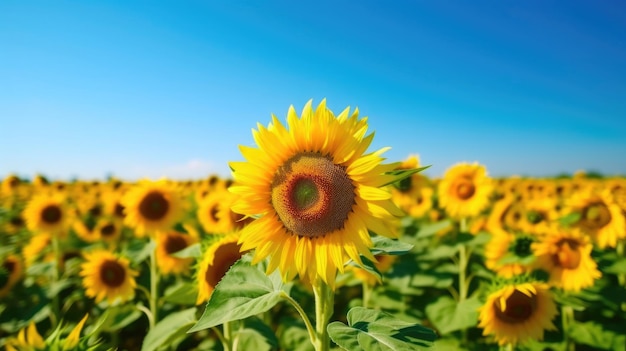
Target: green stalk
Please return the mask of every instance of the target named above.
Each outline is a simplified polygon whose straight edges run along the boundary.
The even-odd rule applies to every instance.
[[[574,320],[574,309],[570,306],[563,305],[561,308],[561,316],[562,326],[564,337],[566,344],[565,350],[570,351],[575,351],[575,343],[571,340],[569,330],[570,325]]]
[[[231,322],[226,322],[222,325],[223,329],[223,347],[224,351],[231,351],[232,349],[232,340],[233,342],[232,327]]]
[[[313,345],[316,351],[328,351],[330,348],[330,338],[327,330],[327,326],[334,311],[334,293],[327,283],[320,279],[317,279],[317,281],[313,286],[315,299],[316,315],[316,339]]]
[[[156,245],[152,245],[155,247],[150,251],[150,297],[149,302],[150,306],[150,310],[153,318],[150,321],[150,330],[152,330],[158,322],[158,286],[159,278],[156,261]],[[154,241],[154,238],[151,238],[151,241]]]
[[[61,256],[59,239],[56,234],[52,234],[52,246],[54,258],[53,270],[52,283],[51,285],[56,286],[60,279],[60,270]],[[56,292],[52,298],[52,303],[51,328],[54,329],[58,322],[60,315],[60,307],[59,292]]]
[[[300,305],[290,296],[284,292],[281,292],[281,296],[285,299],[297,310],[305,324],[306,328],[308,332],[311,343],[315,345],[317,338],[316,330],[314,329],[310,320]]]
[[[619,257],[626,257],[626,240],[623,239],[618,241],[616,249]],[[621,273],[619,274],[618,275],[618,281],[620,285],[626,287],[626,274],[622,273]]]
[[[362,304],[364,308],[369,308],[369,301],[371,297],[372,288],[364,281],[362,283]]]

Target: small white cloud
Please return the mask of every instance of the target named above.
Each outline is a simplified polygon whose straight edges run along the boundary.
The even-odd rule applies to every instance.
[[[230,178],[230,171],[227,164],[219,165],[209,161],[197,159],[192,159],[185,163],[179,164],[160,166],[136,166],[131,169],[125,174],[120,173],[118,177],[130,180],[136,180],[144,178],[154,179],[166,178],[175,180],[198,179],[206,178],[212,175],[217,175],[226,178]]]

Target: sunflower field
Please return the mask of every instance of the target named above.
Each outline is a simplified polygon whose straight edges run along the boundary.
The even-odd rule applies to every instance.
[[[626,350],[626,178],[580,173],[551,178],[490,178],[485,164],[462,162],[451,166],[439,179],[425,176],[417,154],[389,164],[380,150],[368,150],[374,134],[368,134],[367,118],[347,109],[336,115],[322,102],[316,108],[309,102],[299,114],[290,106],[284,123],[274,115],[267,126],[259,124],[253,134],[256,147],[240,146],[243,161],[231,162],[232,178],[213,176],[190,181],[152,180],[52,181],[41,175],[25,180],[13,174],[2,179],[0,194],[0,346],[8,350],[268,350]]]

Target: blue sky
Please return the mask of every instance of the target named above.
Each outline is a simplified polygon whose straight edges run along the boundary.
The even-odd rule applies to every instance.
[[[110,174],[129,180],[144,177],[198,178],[213,174],[229,176],[227,161],[242,160],[237,144],[253,145],[251,129],[269,122],[272,112],[283,120],[291,103],[299,111],[310,98],[317,104],[323,97],[337,114],[347,106],[358,107],[376,133],[372,149],[391,146],[387,156],[390,161],[404,160],[409,154],[419,154],[423,164],[433,165],[426,173],[438,177],[456,161],[482,162],[493,176],[523,175],[547,176],[584,169],[610,174],[626,174],[626,11],[620,1],[486,1],[283,1],[4,1],[0,3],[0,178],[12,172],[28,178],[39,172],[53,179],[102,178]]]

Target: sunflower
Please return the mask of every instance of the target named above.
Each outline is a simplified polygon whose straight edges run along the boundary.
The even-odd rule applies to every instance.
[[[528,282],[520,284],[509,284],[490,294],[486,302],[479,310],[479,328],[483,328],[483,335],[493,334],[499,345],[524,343],[529,340],[543,340],[544,330],[557,330],[552,321],[557,313],[557,309],[547,285],[542,283]]]
[[[21,278],[23,274],[23,268],[22,261],[16,255],[10,255],[5,258],[0,267],[0,298],[7,296],[13,287]]]
[[[122,206],[124,206],[126,215],[124,219],[125,224],[135,229],[135,234],[140,237],[150,234],[154,234],[158,231],[166,231],[172,228],[173,225],[180,220],[184,213],[185,204],[183,200],[168,182],[164,180],[154,182],[150,181],[145,181],[137,184],[126,192],[122,200]]]
[[[523,273],[528,272],[532,269],[532,263],[534,258],[531,246],[535,239],[531,237],[519,234],[518,235],[499,229],[491,231],[492,235],[490,240],[485,247],[485,264],[487,268],[497,273],[498,276],[509,278]]]
[[[240,259],[243,254],[241,251],[241,246],[238,242],[239,236],[236,234],[231,234],[214,242],[205,250],[197,270],[198,295],[196,304],[200,304],[209,300],[210,296],[217,285],[222,278],[234,263]]]
[[[57,235],[64,236],[67,228],[71,221],[68,217],[70,213],[66,207],[64,197],[60,195],[50,196],[44,195],[32,198],[24,209],[23,216],[26,222],[27,228],[33,232],[46,232]]]
[[[7,351],[20,350],[41,350],[46,348],[46,344],[43,338],[39,333],[36,328],[34,321],[31,321],[29,325],[19,331],[16,338],[11,338],[7,340],[6,349]]]
[[[383,149],[369,154],[365,153],[373,139],[373,134],[367,135],[367,119],[358,119],[358,109],[350,116],[348,107],[336,118],[323,100],[314,111],[311,100],[306,104],[299,118],[292,105],[288,110],[287,128],[274,116],[267,128],[259,124],[253,135],[259,148],[239,146],[247,162],[231,162],[235,183],[230,189],[240,197],[233,206],[233,211],[249,217],[261,216],[241,230],[242,250],[256,249],[253,263],[269,257],[268,273],[278,268],[284,280],[292,280],[298,274],[314,283],[318,277],[332,287],[338,270],[344,272],[344,264],[350,259],[361,264],[360,254],[375,262],[369,248],[373,245],[368,230],[389,237],[397,236],[395,217],[404,215],[392,202],[389,191],[378,187],[391,183],[398,178],[385,174],[397,168],[398,164],[381,164]]]
[[[492,181],[487,176],[485,167],[476,163],[472,164],[466,163],[459,163],[449,168],[446,172],[438,187],[439,201],[440,206],[447,212],[450,217],[458,219],[476,216],[489,205],[489,198],[493,189]]]
[[[554,199],[549,197],[542,197],[538,196],[523,202],[524,213],[521,217],[518,223],[520,230],[528,234],[533,234],[537,235],[544,234],[548,234],[552,229],[558,219],[558,213],[556,210],[556,203]]]
[[[122,230],[122,224],[120,219],[114,218],[109,218],[105,217],[100,219],[99,219],[93,231],[95,233],[98,235],[99,239],[109,244],[114,244],[118,241],[121,236]]]
[[[616,247],[618,239],[626,238],[626,220],[622,211],[619,205],[615,203],[610,193],[605,191],[601,193],[589,191],[584,191],[575,195],[570,199],[569,206],[570,211],[578,213],[581,217],[574,225],[579,228],[585,233],[591,236],[596,242],[599,248]]]
[[[98,250],[83,254],[86,260],[81,266],[81,270],[79,274],[83,277],[83,285],[86,290],[86,296],[95,298],[96,304],[106,299],[109,305],[125,302],[134,298],[135,292],[136,282],[134,278],[139,273],[129,268],[129,260],[122,257],[118,257],[111,252],[103,250]]]
[[[17,176],[13,174],[11,174],[2,180],[2,182],[0,188],[1,193],[8,196],[14,192],[22,182],[20,178]]]
[[[171,255],[187,247],[195,242],[194,238],[192,236],[173,231],[169,231],[164,233],[160,233],[157,237],[156,242],[157,243],[156,252],[157,265],[163,274],[182,274],[187,273],[194,258],[179,258]]]
[[[410,216],[418,218],[423,216],[432,208],[433,202],[432,198],[434,191],[427,178],[419,173],[416,173],[398,182],[391,187],[392,199],[396,205]],[[410,169],[419,167],[419,160],[417,155],[411,155],[408,159],[404,161],[398,169]]]
[[[196,214],[199,221],[202,227],[206,233],[226,233],[224,222],[226,219],[223,214],[225,210],[230,212],[230,208],[225,208],[224,204],[224,200],[226,197],[226,191],[213,191],[203,198],[199,204]]]
[[[543,269],[549,273],[549,283],[564,290],[577,292],[585,288],[593,286],[595,280],[601,278],[601,274],[597,267],[597,263],[591,258],[592,245],[588,237],[584,235],[578,230],[561,230],[551,235],[543,236],[541,240],[533,244],[533,250],[537,258],[538,267]]]
[[[489,231],[501,230],[510,231],[515,231],[520,229],[520,223],[524,214],[524,210],[520,202],[516,196],[509,195],[502,198],[495,202],[487,220],[486,226]]]

